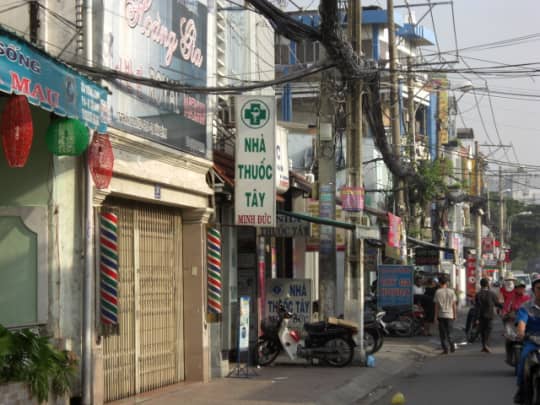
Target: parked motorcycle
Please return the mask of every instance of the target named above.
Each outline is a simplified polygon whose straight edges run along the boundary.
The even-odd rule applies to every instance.
[[[384,335],[389,333],[383,320],[383,316],[387,313],[383,311],[375,312],[367,310],[364,315],[364,349],[366,354],[373,354],[380,350],[384,341]]]
[[[386,313],[382,320],[385,323],[386,327],[390,334],[401,337],[408,337],[420,334],[424,328],[424,312],[421,306],[417,305],[410,306],[410,305],[403,306],[385,307],[383,308]]]
[[[291,359],[303,358],[311,362],[317,359],[335,367],[343,367],[349,364],[353,360],[355,343],[353,337],[357,332],[356,328],[346,325],[329,323],[324,321],[304,324],[304,340],[297,331],[289,329],[288,324],[293,315],[280,304],[277,321],[265,320],[261,323],[263,334],[259,339],[257,347],[258,363],[263,366],[271,364],[283,349]]]
[[[469,309],[467,316],[465,329],[466,337],[468,343],[474,343],[479,335],[479,325],[476,321],[476,309],[477,308],[473,307]]]

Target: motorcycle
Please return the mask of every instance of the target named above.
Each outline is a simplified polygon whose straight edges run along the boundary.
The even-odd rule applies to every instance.
[[[528,356],[525,363],[524,373],[525,403],[527,405],[540,405],[540,348],[532,351]],[[540,347],[540,336],[529,335],[525,337]]]
[[[383,309],[386,313],[382,320],[386,324],[386,328],[390,334],[401,337],[408,337],[420,334],[424,328],[424,312],[421,306],[417,305],[410,306],[409,304],[405,306],[385,307]]]
[[[467,316],[465,329],[466,337],[468,343],[474,343],[479,335],[479,324],[475,322],[476,318],[476,311],[475,306],[469,309]]]
[[[271,364],[283,349],[291,359],[303,358],[312,363],[316,359],[335,367],[344,367],[352,362],[355,344],[353,337],[357,332],[356,328],[348,325],[329,323],[324,321],[304,324],[304,340],[296,330],[289,329],[288,324],[293,315],[281,304],[278,310],[278,321],[267,319],[262,322],[261,326],[263,334],[259,339],[257,346],[258,364],[264,366]]]
[[[384,334],[388,335],[389,333],[383,320],[383,318],[386,313],[387,312],[381,311],[375,313],[372,311],[365,311],[364,320],[364,350],[367,355],[376,353],[382,347],[384,340]]]
[[[505,348],[506,355],[505,360],[506,363],[514,368],[514,374],[518,373],[517,372],[517,367],[521,355],[521,351],[523,347],[523,342],[518,338],[514,327],[512,326],[513,322],[505,322],[504,326]]]

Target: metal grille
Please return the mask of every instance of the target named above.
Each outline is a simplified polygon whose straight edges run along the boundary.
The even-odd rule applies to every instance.
[[[118,336],[109,336],[104,339],[104,351],[105,397],[108,402],[175,383],[184,379],[183,332],[182,312],[181,219],[179,213],[165,208],[125,203],[114,203],[113,209],[119,216],[119,256],[120,261],[119,274],[119,316],[120,332]]]

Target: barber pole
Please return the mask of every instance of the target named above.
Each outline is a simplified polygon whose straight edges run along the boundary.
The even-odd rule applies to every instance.
[[[208,309],[209,313],[217,314],[218,315],[222,313],[222,301],[221,292],[222,288],[221,267],[221,234],[216,228],[209,228],[207,235],[207,257],[208,277],[207,281],[208,285]]]
[[[106,325],[118,325],[118,240],[117,236],[118,222],[118,216],[111,212],[105,212],[101,214],[100,231],[100,266],[101,282],[100,286],[101,308],[101,322]]]

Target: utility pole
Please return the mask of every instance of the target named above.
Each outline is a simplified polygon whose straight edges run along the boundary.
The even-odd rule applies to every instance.
[[[334,134],[334,112],[332,98],[331,82],[333,78],[331,72],[323,72],[320,88],[320,107],[318,121],[317,150],[318,162],[318,184],[319,208],[320,216],[324,218],[335,219],[336,168],[335,163]],[[327,225],[320,225],[319,273],[319,308],[322,319],[335,315],[336,293],[337,287],[335,228]]]
[[[399,114],[398,91],[397,58],[397,52],[395,38],[394,7],[393,0],[387,0],[388,28],[388,41],[390,64],[390,116],[394,157],[395,159],[399,159],[401,154],[401,140]],[[397,215],[403,217],[405,213],[405,209],[403,183],[398,176],[394,176],[395,199]]]
[[[481,277],[481,267],[482,249],[481,245],[482,239],[482,217],[481,213],[477,211],[475,215],[476,224],[475,225],[475,239],[476,261],[476,289],[478,292],[480,288],[479,284]],[[480,167],[479,148],[478,141],[475,141],[475,193],[478,198],[481,193],[481,185],[480,187],[481,177]]]
[[[363,187],[362,158],[363,154],[363,124],[362,99],[363,81],[357,78],[350,81],[351,88],[348,94],[346,110],[347,114],[347,185],[357,191]],[[364,331],[362,326],[364,322],[364,298],[365,292],[364,269],[364,239],[353,233],[348,241],[348,280],[348,298],[356,298],[358,303],[359,341],[362,359],[365,359],[364,342]],[[362,30],[362,15],[361,0],[349,0],[348,31],[348,37],[356,54],[361,56]],[[361,213],[350,213],[350,223],[360,226],[362,217]],[[352,293],[356,288],[356,294]]]
[[[502,168],[503,167],[499,166],[499,228],[500,250],[504,252],[504,205],[503,190],[502,173]],[[505,262],[503,259],[501,262],[501,276],[503,276],[505,270],[506,270],[505,266]],[[499,258],[500,260],[501,254]]]

